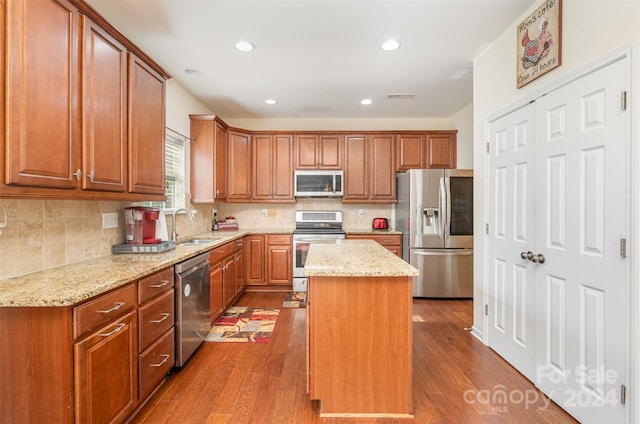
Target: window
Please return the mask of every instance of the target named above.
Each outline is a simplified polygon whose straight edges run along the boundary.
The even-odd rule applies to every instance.
[[[161,209],[176,209],[185,207],[185,142],[188,138],[168,128],[167,129],[165,139],[165,177],[166,201],[162,202],[144,202],[144,206],[149,206]]]

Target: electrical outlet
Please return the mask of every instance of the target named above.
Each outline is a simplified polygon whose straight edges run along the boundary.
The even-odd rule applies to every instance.
[[[113,228],[117,228],[118,226],[118,214],[117,212],[113,212],[111,213],[102,213],[102,228],[104,229]]]
[[[268,213],[267,209],[262,209],[262,216],[266,217],[268,214]]]
[[[360,216],[364,216],[364,209],[359,209],[358,211],[358,215]]]

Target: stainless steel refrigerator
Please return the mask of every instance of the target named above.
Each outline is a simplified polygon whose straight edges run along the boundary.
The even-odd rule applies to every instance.
[[[403,233],[403,258],[419,270],[420,275],[413,279],[413,297],[454,298],[469,298],[473,296],[473,171],[459,169],[431,170],[412,170],[397,174],[397,200],[395,229]]]

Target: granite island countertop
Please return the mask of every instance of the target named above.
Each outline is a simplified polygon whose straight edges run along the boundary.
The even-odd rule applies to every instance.
[[[175,249],[160,253],[113,254],[7,279],[0,280],[0,307],[61,307],[74,305],[171,266],[189,258],[216,248],[226,243],[250,234],[274,234],[291,233],[292,230],[272,229],[253,229],[249,230],[207,232],[190,236],[180,242],[196,238],[204,238],[216,240],[213,243],[193,246],[177,245]]]
[[[382,277],[415,276],[419,275],[419,271],[415,268],[373,240],[338,240],[336,241],[315,241],[310,244],[309,250],[305,261],[304,274],[309,277],[318,276],[347,276]]]

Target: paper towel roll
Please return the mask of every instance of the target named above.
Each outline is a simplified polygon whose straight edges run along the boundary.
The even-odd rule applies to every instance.
[[[156,238],[160,238],[161,241],[165,241],[169,240],[168,232],[165,213],[164,211],[161,211],[158,219],[156,223]]]

